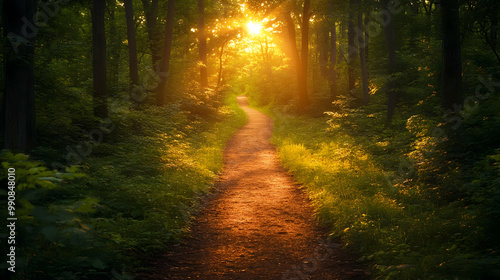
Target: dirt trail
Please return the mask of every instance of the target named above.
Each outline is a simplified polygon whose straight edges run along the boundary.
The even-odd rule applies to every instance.
[[[343,250],[338,240],[326,242],[325,232],[313,218],[313,210],[308,199],[300,187],[281,166],[274,147],[269,141],[272,131],[272,120],[262,113],[249,107],[245,97],[238,97],[238,102],[248,115],[248,123],[229,141],[225,151],[224,170],[216,186],[217,192],[200,212],[191,227],[191,237],[162,259],[157,261],[155,273],[148,275],[153,279],[300,279],[368,279],[367,270],[355,262],[351,256]]]

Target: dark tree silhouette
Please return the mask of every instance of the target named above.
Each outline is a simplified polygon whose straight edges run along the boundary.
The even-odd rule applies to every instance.
[[[203,87],[208,87],[207,59],[207,46],[205,26],[204,21],[205,15],[204,0],[198,0],[198,28],[199,60],[201,64],[200,67],[200,85]]]
[[[92,47],[93,55],[93,89],[94,93],[93,97],[94,111],[94,115],[97,117],[104,118],[108,116],[107,99],[106,65],[106,45],[105,22],[104,23],[106,2],[101,0],[93,0],[92,5],[92,37],[93,49]]]
[[[455,111],[462,106],[463,102],[462,89],[462,71],[460,39],[459,13],[457,0],[447,0],[445,1],[441,1],[442,36],[443,63],[442,84],[442,105],[444,109]]]
[[[336,67],[337,63],[337,40],[336,23],[334,22],[331,27],[330,52],[330,92],[331,102],[335,101],[337,97],[337,71]]]
[[[36,1],[32,0],[3,0],[4,41],[7,43],[4,47],[5,79],[5,90],[3,103],[4,123],[4,148],[10,149],[14,151],[28,153],[36,146],[35,127],[35,106],[34,73],[33,65],[34,57],[34,38],[36,34],[36,27],[30,22],[22,21],[28,19],[33,19],[36,12]]]
[[[167,20],[165,30],[165,37],[163,51],[163,58],[160,64],[160,81],[157,89],[156,98],[156,102],[158,106],[164,105],[165,101],[165,95],[167,79],[169,72],[170,58],[171,54],[173,33],[174,20],[175,4],[175,0],[169,0],[167,9]]]
[[[358,18],[358,43],[361,68],[362,76],[363,101],[363,104],[366,105],[369,103],[369,96],[368,75],[366,56],[364,39],[365,38],[363,30],[364,30],[363,23],[363,14],[359,11]]]
[[[161,58],[161,51],[158,40],[159,35],[156,29],[158,14],[158,0],[142,0],[143,6],[145,13],[146,24],[152,58],[152,64],[154,69],[156,70],[159,62]]]
[[[133,4],[133,0],[124,0],[126,18],[127,32],[128,43],[129,55],[129,65],[130,79],[133,85],[137,85],[139,80],[138,71],[137,48],[136,35],[134,15]]]
[[[348,32],[348,89],[350,94],[352,94],[355,87],[356,78],[354,74],[354,63],[355,59],[358,55],[357,54],[358,51],[355,44],[356,32],[355,24],[356,16],[356,12],[359,8],[359,0],[350,0],[349,5],[350,9],[349,9]]]
[[[393,14],[389,12],[390,17],[385,25],[384,23],[384,30],[387,48],[388,56],[389,70],[389,74],[391,75],[396,72],[396,50],[395,37],[394,18]],[[388,125],[391,122],[394,115],[396,103],[396,95],[395,88],[391,85],[389,85],[387,90],[388,90],[387,97],[388,95],[387,108],[387,121]],[[382,0],[382,8],[385,9],[388,5],[391,0]]]

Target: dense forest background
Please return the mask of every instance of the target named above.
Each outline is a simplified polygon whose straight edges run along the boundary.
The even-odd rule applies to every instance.
[[[7,271],[8,263],[2,260],[2,276],[18,279],[132,279],[134,273],[149,269],[144,261],[180,240],[192,215],[222,168],[222,151],[226,141],[245,121],[244,113],[236,106],[235,96],[245,94],[255,106],[271,115],[275,122],[274,142],[285,166],[306,187],[316,207],[318,219],[368,263],[377,277],[384,279],[500,279],[499,235],[500,171],[500,30],[499,26],[500,4],[497,0],[351,0],[347,1],[305,0],[74,0],[4,0],[1,9],[3,39],[0,75],[2,107],[2,169],[15,168],[17,180],[15,214],[18,219],[15,275]],[[7,173],[2,171],[1,218],[7,219]],[[2,249],[7,242],[8,233],[2,236]]]

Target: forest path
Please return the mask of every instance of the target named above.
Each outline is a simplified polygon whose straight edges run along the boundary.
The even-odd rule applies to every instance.
[[[367,269],[358,264],[354,260],[342,247],[338,240],[326,241],[326,231],[319,226],[313,216],[313,210],[303,190],[283,168],[280,163],[275,148],[270,142],[272,131],[272,120],[264,114],[249,107],[246,97],[238,97],[238,102],[248,116],[248,123],[240,129],[228,143],[224,155],[224,170],[216,186],[216,194],[210,198],[192,223],[190,237],[155,263],[155,270],[145,278],[154,279],[312,279],[369,279]]]

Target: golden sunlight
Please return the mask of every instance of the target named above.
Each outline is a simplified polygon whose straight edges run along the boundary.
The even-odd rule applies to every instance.
[[[247,23],[247,28],[252,35],[256,35],[260,34],[263,27],[261,23],[258,23],[251,21]]]

